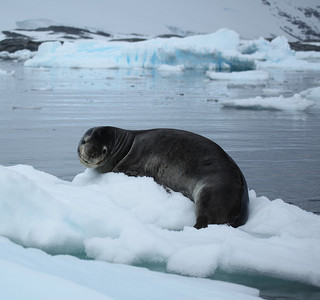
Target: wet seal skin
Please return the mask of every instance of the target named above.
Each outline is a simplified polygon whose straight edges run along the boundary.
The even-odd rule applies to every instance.
[[[204,137],[191,132],[174,129],[128,130],[107,126],[105,127],[97,127],[89,129],[80,140],[78,148],[78,153],[80,161],[84,166],[96,169],[99,173],[120,172],[130,176],[146,176],[153,177],[156,182],[175,191],[180,192],[196,203],[196,223],[194,227],[198,229],[206,227],[210,224],[227,224],[236,227],[244,224],[248,217],[248,211],[249,199],[246,181],[240,169],[232,159],[219,145]]]

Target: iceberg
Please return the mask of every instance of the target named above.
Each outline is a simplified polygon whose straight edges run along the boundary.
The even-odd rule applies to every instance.
[[[252,40],[241,40],[238,33],[232,30],[224,28],[209,34],[200,34],[182,37],[172,36],[168,38],[164,36],[160,37],[128,35],[119,34],[114,38],[108,33],[64,26],[53,26],[57,28],[47,28],[23,31],[29,39],[36,42],[37,52],[0,53],[0,58],[7,59],[17,59],[25,62],[25,66],[32,67],[39,67],[88,68],[123,68],[127,69],[142,68],[176,71],[195,69],[214,71],[245,71],[258,69],[275,68],[320,70],[319,56],[314,52],[296,52],[291,49],[287,39],[280,36],[270,41],[263,38]],[[46,24],[47,20],[33,20],[20,23],[22,27],[32,28],[38,24]],[[11,33],[15,35],[19,34],[20,30]]]
[[[73,42],[50,42],[44,43],[40,46],[36,55],[25,62],[25,66],[32,67],[59,67],[82,68],[157,68],[163,66],[183,66],[184,69],[201,69],[238,71],[251,70],[255,68],[254,60],[238,51],[238,47],[240,42],[239,35],[233,31],[226,29],[222,29],[212,34],[192,36],[183,38],[177,38],[173,37],[169,39],[157,38],[135,43],[92,40],[80,40]]]
[[[179,193],[169,193],[154,182],[152,178],[142,177],[129,177],[123,174],[99,174],[92,170],[88,170],[76,176],[72,182],[63,181],[49,174],[36,170],[29,166],[18,165],[9,167],[0,167],[0,234],[25,247],[37,248],[52,254],[70,254],[105,262],[139,266],[156,266],[171,273],[199,277],[213,277],[216,272],[251,274],[285,279],[320,287],[320,260],[318,254],[320,250],[320,216],[305,211],[293,205],[288,204],[279,199],[271,201],[265,197],[258,197],[254,191],[250,191],[250,214],[248,222],[239,228],[233,228],[226,225],[211,225],[207,228],[197,230],[192,227],[195,220],[194,203]],[[59,260],[63,258],[51,258]]]

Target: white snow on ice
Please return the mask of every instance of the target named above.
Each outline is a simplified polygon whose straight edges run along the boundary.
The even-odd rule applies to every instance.
[[[179,193],[168,193],[150,178],[142,177],[136,178],[114,173],[99,174],[92,170],[88,170],[76,176],[72,182],[63,181],[53,176],[23,165],[8,167],[0,167],[0,234],[23,246],[38,248],[53,254],[78,254],[85,253],[89,258],[128,265],[155,264],[163,265],[169,272],[200,277],[212,276],[217,270],[259,274],[320,286],[320,217],[295,206],[287,204],[279,199],[271,201],[265,197],[257,197],[254,191],[250,191],[250,217],[246,224],[236,229],[225,225],[213,225],[199,231],[192,227],[195,221],[194,204]]]
[[[302,111],[306,110],[315,105],[315,102],[303,98],[300,94],[296,94],[292,97],[288,97],[286,98],[282,96],[276,97],[265,97],[258,96],[254,98],[227,100],[220,103],[225,107],[234,108],[250,109],[254,109],[261,110],[261,109],[268,110],[272,110],[295,111]]]

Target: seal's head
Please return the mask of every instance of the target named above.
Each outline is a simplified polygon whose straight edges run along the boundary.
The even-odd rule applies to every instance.
[[[85,167],[92,168],[96,168],[102,166],[107,161],[109,156],[108,153],[108,147],[106,143],[106,139],[104,137],[102,128],[92,128],[87,131],[82,138],[79,143],[78,148],[78,154],[80,161]]]

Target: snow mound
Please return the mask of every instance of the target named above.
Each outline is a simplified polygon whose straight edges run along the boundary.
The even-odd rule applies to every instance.
[[[282,96],[276,97],[268,97],[264,98],[259,96],[254,98],[243,99],[227,100],[221,103],[225,107],[232,108],[245,109],[268,110],[273,110],[296,111],[302,111],[306,110],[316,104],[314,102],[306,99],[302,97],[298,94],[296,94],[292,97],[286,98]]]
[[[124,174],[99,174],[89,169],[74,178],[73,182],[67,182],[28,166],[0,167],[0,234],[24,246],[39,248],[50,253],[85,255],[96,260],[135,265],[161,265],[170,272],[200,277],[212,276],[217,270],[258,274],[293,280],[320,287],[320,260],[318,254],[320,250],[320,217],[283,202],[279,199],[272,201],[264,197],[257,197],[254,191],[250,191],[250,216],[247,224],[236,229],[225,225],[212,225],[205,229],[197,230],[192,227],[195,221],[194,204],[179,193],[168,193],[150,178],[143,177],[137,178],[125,176]]]

